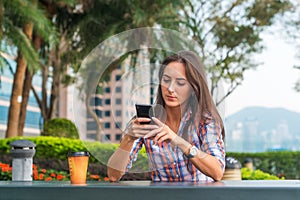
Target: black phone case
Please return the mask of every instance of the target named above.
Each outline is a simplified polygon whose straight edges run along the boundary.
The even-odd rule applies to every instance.
[[[136,106],[136,111],[137,117],[143,117],[150,118],[154,116],[153,110],[151,105],[139,104],[134,105]],[[152,122],[143,122],[145,123],[140,123],[143,124],[149,124]]]

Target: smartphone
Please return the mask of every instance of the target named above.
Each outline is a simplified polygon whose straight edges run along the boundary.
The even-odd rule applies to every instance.
[[[144,104],[135,104],[137,117],[141,117],[150,118],[154,116],[154,114],[153,110],[152,105]],[[140,124],[150,124],[151,122],[151,121],[149,122],[143,122]]]

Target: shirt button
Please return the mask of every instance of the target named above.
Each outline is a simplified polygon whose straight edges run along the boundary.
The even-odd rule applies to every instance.
[[[172,163],[175,165],[176,165],[176,162]]]

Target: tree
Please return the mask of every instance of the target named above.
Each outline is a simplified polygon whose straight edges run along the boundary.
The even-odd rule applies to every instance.
[[[44,61],[41,65],[41,71],[42,81],[41,85],[42,91],[40,96],[31,85],[32,74],[28,73],[27,80],[28,84],[27,91],[32,90],[35,96],[37,102],[40,108],[43,119],[44,124],[48,120],[56,116],[57,100],[61,83],[62,76],[66,73],[66,70],[62,64],[61,59],[63,52],[67,51],[68,45],[68,39],[66,36],[69,30],[69,25],[71,20],[70,15],[73,9],[74,1],[72,0],[64,0],[56,2],[54,1],[45,1],[41,0],[40,3],[48,18],[48,20],[53,22],[53,26],[56,26],[57,33],[52,33],[52,37],[56,38],[57,42],[51,45],[47,41],[41,40],[40,34],[35,35],[34,44],[37,49],[39,49],[41,59]],[[47,83],[51,83],[51,88],[50,99],[48,93]],[[24,117],[22,121],[25,121]],[[22,127],[19,129],[22,130]]]
[[[202,0],[200,1],[188,0],[188,6],[185,6],[183,10],[184,16],[183,20],[184,28],[188,34],[192,35],[193,39],[199,42],[201,48],[199,52],[207,68],[211,81],[211,93],[215,100],[217,106],[239,86],[243,80],[243,75],[245,71],[259,66],[252,58],[254,54],[261,52],[263,48],[260,35],[265,28],[273,24],[275,17],[284,13],[292,8],[289,0],[280,1],[264,0],[257,0],[253,1],[247,0],[232,0],[228,1],[214,0],[208,1]],[[221,98],[216,98],[218,92],[218,86],[222,79],[229,84],[229,88]]]
[[[17,47],[17,65],[13,83],[12,94],[11,98],[10,103],[7,127],[6,137],[12,137],[18,135],[18,127],[20,111],[20,104],[22,101],[22,97],[23,83],[27,65],[29,70],[36,70],[39,66],[39,62],[38,55],[33,46],[31,42],[33,30],[33,26],[35,29],[46,41],[49,32],[52,32],[48,25],[49,23],[41,10],[37,8],[37,0],[33,1],[21,1],[13,0],[11,1],[6,1],[2,4],[2,8],[3,14],[1,32],[2,30],[2,38],[8,45],[12,46]],[[2,55],[1,60],[5,59]],[[1,51],[3,50],[1,47]]]
[[[73,34],[76,35],[76,39],[72,43],[72,49],[63,57],[65,58],[64,62],[74,66],[78,66],[88,53],[104,40],[111,35],[135,28],[147,26],[151,27],[157,24],[160,24],[172,28],[178,28],[179,16],[177,12],[179,6],[178,1],[165,0],[145,1],[134,0],[122,1],[123,2],[111,0],[106,2],[100,1],[89,1],[82,4],[82,12],[73,18],[74,22],[78,21],[78,27],[74,30]],[[99,121],[98,117],[90,106],[90,99],[92,98],[93,92],[90,88],[96,88],[98,83],[96,81],[93,85],[88,85],[84,88],[82,88],[85,93],[86,105],[88,111],[98,124],[97,136],[97,140],[101,140],[101,124]],[[125,58],[131,58],[132,64],[139,52],[137,49],[136,51],[132,51],[117,59],[111,64],[110,69],[112,69],[121,63]],[[81,76],[90,78],[98,74],[93,71],[88,71]],[[94,65],[92,62],[90,65]]]
[[[25,126],[26,115],[27,111],[27,107],[29,99],[30,91],[31,91],[32,83],[33,76],[35,72],[33,72],[27,68],[26,69],[25,76],[23,85],[22,98],[21,106],[20,111],[18,127],[18,136],[22,136],[23,134],[23,130]],[[38,50],[41,44],[41,37],[39,36],[33,36],[33,45],[36,51],[37,50]]]
[[[42,76],[42,94],[40,97],[37,93],[35,89],[32,85],[32,80],[37,70],[34,71],[26,69],[22,97],[21,111],[20,112],[18,127],[18,134],[19,136],[23,135],[23,131],[25,124],[26,114],[26,110],[28,102],[30,90],[32,90],[35,96],[41,111],[43,117],[44,123],[49,119],[53,117],[55,112],[56,105],[58,93],[59,93],[58,89],[60,85],[61,75],[61,71],[59,62],[60,60],[60,52],[65,50],[65,48],[61,49],[57,42],[66,43],[63,41],[65,37],[64,30],[57,24],[49,24],[46,20],[44,26],[49,28],[48,33],[46,40],[38,31],[33,32],[33,40],[32,38],[33,45],[36,51],[40,52],[40,69]],[[59,10],[63,10],[63,12],[71,8],[69,6],[73,4],[73,0],[67,0],[56,2],[40,0],[39,2],[39,6],[45,13],[46,18],[45,19],[49,21],[54,22],[56,17],[59,13]],[[55,86],[52,87],[50,102],[48,97],[46,85],[50,76],[49,72],[51,67],[54,67],[53,74],[53,82]],[[66,18],[61,24],[62,24],[70,18]],[[54,25],[58,25],[58,28],[54,29]],[[63,31],[59,33],[55,30]]]
[[[213,97],[218,97],[218,86],[223,79],[231,85],[221,98],[216,99],[217,106],[240,85],[243,80],[243,74],[245,71],[258,66],[252,59],[253,55],[262,51],[263,47],[261,41],[260,35],[265,28],[272,25],[275,17],[291,9],[289,0],[283,1],[257,0],[258,1],[238,0],[233,0],[225,2],[220,0],[202,1],[185,0],[171,5],[169,9],[176,12],[163,19],[169,23],[161,23],[163,27],[167,28],[171,24],[169,27],[189,35],[200,44],[199,52],[207,68],[211,81],[211,92]],[[94,4],[93,8],[98,11],[102,9],[115,13],[117,8],[117,19],[127,16],[119,21],[112,17],[113,25],[109,34],[126,30],[126,27],[135,28],[142,26],[152,26],[156,23],[160,23],[160,20],[154,21],[152,16],[159,16],[158,12],[155,8],[157,1],[150,4],[146,2],[128,1],[134,4],[129,4],[124,7],[113,6],[115,7]],[[94,30],[101,27],[93,17],[98,15],[88,15],[89,22],[85,23],[86,27],[79,30],[78,35],[82,38],[93,38],[92,32],[84,32],[92,26]],[[132,60],[134,68],[134,60],[138,54],[138,50],[128,54]],[[82,48],[89,52],[92,48]],[[152,58],[156,59],[158,56],[154,54]],[[158,4],[163,11],[164,6]],[[92,8],[88,13],[94,13]],[[88,40],[83,39],[83,43]],[[167,4],[167,1],[162,2]],[[87,95],[88,100],[90,95]],[[172,21],[170,16],[173,17]]]

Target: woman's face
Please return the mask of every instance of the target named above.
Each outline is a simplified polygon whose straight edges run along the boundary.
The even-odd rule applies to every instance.
[[[177,62],[171,62],[165,67],[162,78],[161,82],[161,86],[162,96],[164,100],[166,107],[176,107],[181,106],[185,104],[189,98],[191,93],[191,87],[187,79],[184,64]]]

